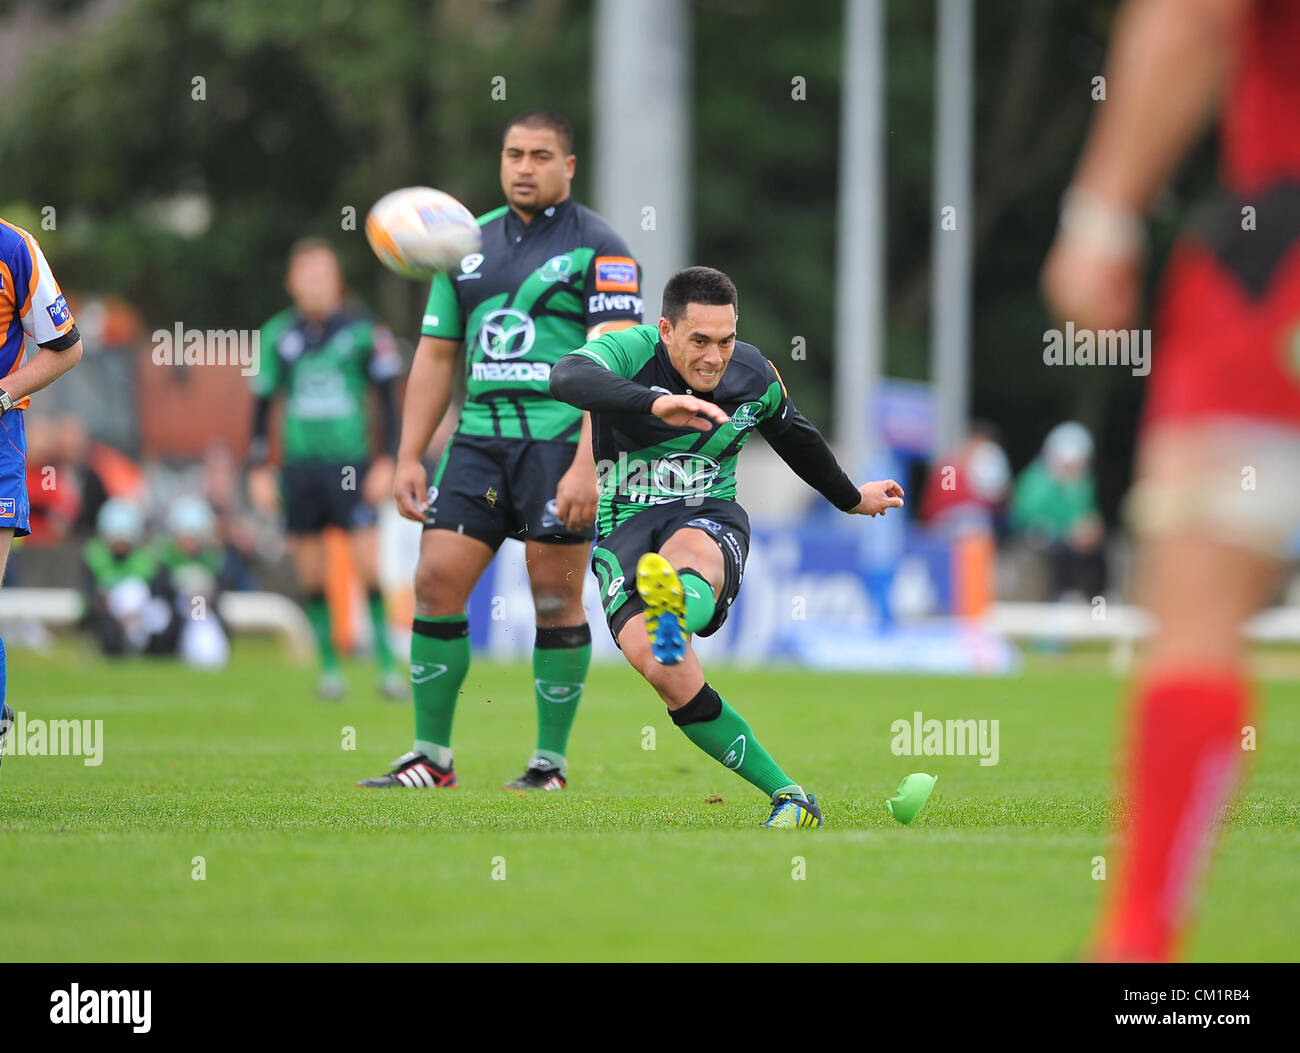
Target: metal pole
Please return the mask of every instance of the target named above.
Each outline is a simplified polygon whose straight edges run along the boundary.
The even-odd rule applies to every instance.
[[[938,455],[953,449],[967,434],[970,406],[971,304],[971,233],[973,228],[972,123],[974,90],[972,5],[969,0],[939,0],[937,13],[936,96],[937,101],[932,242],[931,353],[932,381],[936,399]]]
[[[670,275],[690,262],[691,197],[687,171],[690,131],[689,86],[690,29],[685,0],[599,0],[595,14],[593,88],[594,110],[594,207],[626,241],[643,268],[642,291],[647,322],[658,320],[662,287]]]
[[[851,473],[865,469],[870,461],[874,439],[871,415],[880,368],[885,321],[883,108],[884,104],[884,0],[846,0],[840,148],[835,345],[835,436],[841,454]]]

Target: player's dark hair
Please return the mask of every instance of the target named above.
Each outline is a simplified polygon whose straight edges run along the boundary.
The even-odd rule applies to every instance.
[[[679,271],[670,278],[664,288],[661,314],[674,325],[685,315],[688,303],[712,306],[730,305],[738,309],[738,293],[731,279],[721,271],[703,266],[695,266]]]
[[[308,235],[295,240],[290,247],[287,256],[287,266],[291,267],[295,260],[300,256],[311,252],[320,251],[328,252],[338,260],[338,254],[331,242],[324,237],[317,235]]]
[[[574,137],[573,127],[565,117],[552,111],[535,109],[521,113],[510,120],[503,131],[503,140],[513,126],[521,126],[532,129],[550,129],[556,133],[565,157],[573,153]]]

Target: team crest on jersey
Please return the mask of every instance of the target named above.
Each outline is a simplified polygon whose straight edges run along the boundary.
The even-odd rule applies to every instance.
[[[498,493],[494,487],[489,487],[485,494],[485,498],[491,508],[495,508],[498,497]]]
[[[730,420],[737,430],[743,430],[755,426],[758,422],[762,407],[761,402],[751,401],[743,404],[731,413]]]
[[[634,293],[638,291],[637,269],[635,260],[629,257],[597,257],[595,261],[595,289],[599,292],[627,292]]]
[[[549,259],[537,272],[539,279],[544,282],[551,282],[567,280],[572,270],[573,264],[572,258],[566,254],[560,254]]]
[[[482,276],[474,273],[481,265],[484,261],[485,257],[482,253],[472,253],[463,257],[460,264],[461,273],[457,278],[458,281],[470,276],[477,278]]]

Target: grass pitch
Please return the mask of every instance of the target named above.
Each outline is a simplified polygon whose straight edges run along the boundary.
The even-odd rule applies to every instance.
[[[374,674],[367,665],[348,667],[353,694],[341,705],[315,701],[309,672],[286,665],[268,644],[242,644],[229,671],[211,676],[143,662],[109,664],[69,649],[45,658],[10,652],[9,701],[29,719],[103,720],[103,763],[91,768],[79,757],[8,756],[0,773],[0,884],[7,906],[0,960],[735,961],[1068,960],[1083,947],[1099,892],[1094,856],[1110,860],[1112,744],[1122,687],[1115,678],[1070,668],[996,680],[710,670],[710,679],[789,773],[818,795],[829,825],[818,831],[760,831],[768,807],[760,794],[691,746],[636,674],[619,666],[594,668],[570,746],[570,790],[531,797],[499,789],[524,769],[536,728],[530,668],[475,663],[456,717],[457,791],[362,791],[351,786],[410,747],[410,706],[372,698]],[[1230,813],[1192,953],[1200,960],[1296,960],[1300,906],[1293,894],[1300,853],[1300,684],[1267,685],[1248,790]],[[891,723],[919,711],[928,718],[999,720],[999,764],[981,767],[976,757],[907,757],[891,752]],[[940,775],[934,796],[911,828],[894,823],[883,804],[904,774],[924,770]]]

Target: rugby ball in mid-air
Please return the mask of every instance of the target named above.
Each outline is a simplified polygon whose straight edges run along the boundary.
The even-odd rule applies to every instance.
[[[403,277],[426,281],[437,271],[455,271],[464,256],[478,251],[481,245],[481,231],[472,213],[451,195],[429,187],[407,187],[390,192],[374,204],[366,218],[365,231],[371,248],[386,267]]]

